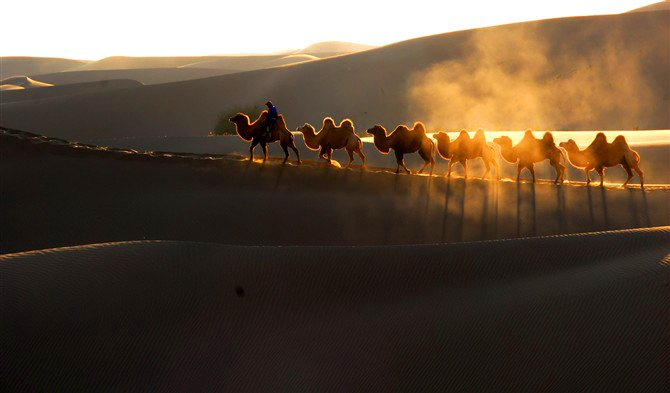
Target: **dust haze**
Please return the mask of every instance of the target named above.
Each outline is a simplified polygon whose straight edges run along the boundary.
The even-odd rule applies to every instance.
[[[490,130],[522,129],[531,128],[537,130],[571,130],[584,124],[592,124],[597,127],[621,127],[646,128],[648,124],[639,124],[653,99],[653,76],[645,75],[644,63],[658,54],[650,52],[659,45],[643,41],[631,46],[623,31],[614,31],[606,37],[589,37],[588,31],[582,33],[585,44],[580,47],[569,47],[561,42],[571,41],[535,35],[533,29],[518,28],[500,29],[500,34],[476,32],[467,44],[467,55],[462,59],[441,62],[411,76],[408,87],[411,108],[434,129],[484,128]]]

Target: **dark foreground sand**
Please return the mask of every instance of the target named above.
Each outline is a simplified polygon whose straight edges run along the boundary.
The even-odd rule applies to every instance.
[[[125,242],[0,256],[0,311],[3,317],[3,385],[9,391],[423,391],[548,391],[661,392],[668,387],[670,344],[669,327],[670,227],[567,236],[440,245],[333,247],[247,247],[184,242]]]
[[[135,240],[185,240],[247,245],[369,245],[437,243],[508,238],[670,225],[670,190],[666,185],[642,191],[638,188],[597,187],[488,181],[473,179],[396,175],[380,168],[346,170],[307,162],[303,166],[283,165],[274,160],[263,165],[232,156],[158,155],[138,154],[120,150],[98,150],[61,141],[36,138],[21,139],[4,133],[0,144],[2,193],[0,209],[0,253],[105,242]]]
[[[238,157],[138,152],[82,145],[4,129],[0,135],[0,177],[2,184],[0,215],[0,283],[2,389],[9,391],[274,391],[281,390],[326,391],[663,391],[670,377],[667,361],[670,354],[670,213],[668,186],[657,186],[646,190],[454,179],[439,177],[395,175],[382,168],[344,170],[308,162],[301,166],[248,162]],[[522,237],[640,227],[658,228],[453,244],[425,244]],[[63,249],[13,253],[61,246],[77,246]],[[138,241],[79,246],[85,244],[143,239]]]

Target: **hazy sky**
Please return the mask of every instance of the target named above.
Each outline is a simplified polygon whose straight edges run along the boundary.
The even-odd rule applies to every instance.
[[[348,41],[374,45],[381,45],[421,36],[465,29],[539,19],[570,16],[618,13],[656,2],[647,0],[553,0],[549,1],[491,0],[432,1],[412,0],[399,5],[397,1],[333,0],[329,2],[309,0],[243,1],[164,0],[160,1],[126,0],[103,1],[79,0],[10,0],[2,5],[2,22],[3,38],[0,44],[0,56],[38,56],[61,57],[93,60],[114,55],[139,56],[192,55],[263,52],[302,48],[320,41]]]

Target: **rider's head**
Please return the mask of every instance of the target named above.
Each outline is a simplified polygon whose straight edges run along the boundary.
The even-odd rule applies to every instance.
[[[272,108],[273,106],[272,102],[270,101],[266,102],[265,104],[268,108]]]

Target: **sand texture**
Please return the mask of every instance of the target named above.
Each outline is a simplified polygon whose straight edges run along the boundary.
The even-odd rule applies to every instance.
[[[368,247],[245,247],[183,242],[133,242],[95,245],[0,256],[1,308],[3,319],[3,381],[8,390],[50,390],[54,387],[70,391],[287,391],[604,391],[663,392],[668,381],[670,228],[663,228],[463,244]]]

